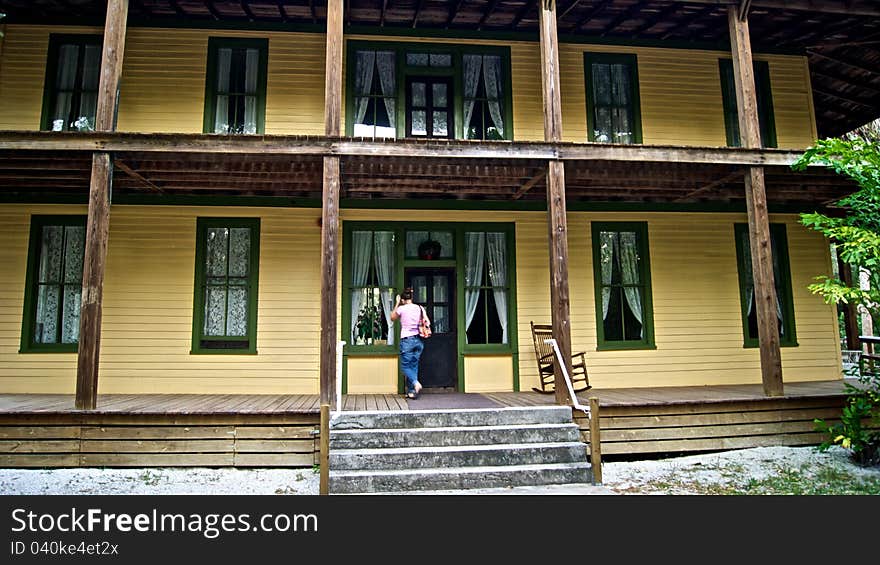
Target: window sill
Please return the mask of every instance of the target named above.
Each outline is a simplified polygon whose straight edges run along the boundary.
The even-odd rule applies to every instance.
[[[220,349],[208,349],[204,350],[191,350],[190,355],[216,355],[214,354],[223,355],[251,355],[255,356],[259,353],[256,351],[248,350]]]
[[[396,343],[393,345],[367,346],[363,345],[357,346],[345,346],[343,350],[343,355],[348,356],[392,356],[397,355],[399,351]]]
[[[780,348],[788,348],[799,347],[799,344],[796,342],[788,342],[786,343],[780,343]],[[760,344],[756,343],[744,343],[743,346],[744,349],[758,349]]]
[[[602,344],[597,346],[596,351],[617,351],[640,350],[656,350],[657,346],[652,343],[647,343],[639,342],[630,344],[626,343],[615,344],[617,343]]]
[[[52,354],[56,353],[63,354],[78,353],[78,346],[60,346],[58,347],[24,347],[19,349],[18,354]]]

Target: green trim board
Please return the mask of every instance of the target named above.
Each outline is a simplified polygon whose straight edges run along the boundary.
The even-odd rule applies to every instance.
[[[655,349],[650,256],[647,222],[595,222],[591,223],[591,233],[597,338],[597,350],[644,349]],[[642,339],[625,339],[625,331],[621,332],[624,338],[620,340],[605,339],[605,321],[603,315],[603,287],[616,287],[620,288],[621,302],[625,299],[624,288],[641,288],[642,314]],[[609,284],[603,283],[601,266],[602,260],[601,232],[634,232],[637,249],[639,283],[634,284],[616,283],[612,280]],[[623,309],[621,305],[621,319],[623,319]]]
[[[196,242],[194,288],[194,305],[191,354],[256,354],[258,296],[259,278],[260,218],[200,218],[196,221]],[[208,282],[207,265],[207,233],[210,228],[249,228],[248,271],[246,276],[234,278],[246,279],[240,286],[247,288],[247,334],[243,336],[229,336],[205,335],[203,331],[205,320],[205,305]],[[226,276],[213,277],[227,279],[223,284],[226,288],[226,304],[228,305],[229,278],[233,278],[229,273],[229,243],[227,243],[226,262]],[[230,347],[221,347],[225,341]],[[224,333],[227,326],[224,320]]]
[[[67,251],[66,238],[66,229],[63,235],[59,269],[63,278],[51,286],[60,286],[57,301],[56,343],[37,343],[36,338],[36,318],[38,307],[37,303],[39,294],[36,288],[40,285],[39,276],[43,247],[42,242],[43,228],[51,226],[66,227],[82,227],[85,232],[87,217],[84,215],[33,215],[31,219],[23,308],[20,353],[34,353],[38,352],[55,353],[69,353],[78,351],[78,342],[64,344],[60,336],[64,304],[62,289],[66,286],[78,288],[81,296],[82,280],[82,268],[81,264],[78,281],[65,282],[64,269]],[[83,257],[84,253],[85,236],[83,237]]]
[[[54,108],[54,94],[56,90],[59,64],[60,60],[60,50],[63,45],[76,45],[81,49],[88,45],[103,47],[103,36],[92,34],[60,34],[52,33],[49,37],[45,77],[44,77],[40,127],[41,130],[51,130],[51,118]],[[76,83],[81,85],[82,61],[82,52],[80,52],[76,74]],[[79,103],[79,96],[75,95],[70,104]],[[97,106],[97,94],[94,102]]]
[[[753,61],[761,139],[764,147],[773,148],[778,147],[769,65],[767,61]],[[741,147],[735,85],[732,59],[721,58],[719,64],[722,99],[727,145],[731,147]]]
[[[625,65],[628,71],[630,86],[629,97],[630,103],[629,118],[632,123],[632,143],[639,144],[643,143],[641,117],[641,107],[638,68],[638,60],[636,54],[620,54],[584,52],[584,72],[586,99],[586,108],[588,141],[597,142],[596,129],[596,96],[592,79],[592,70],[594,65]],[[610,143],[624,143],[618,140],[606,140]],[[609,86],[609,91],[613,90]]]
[[[345,131],[347,136],[354,136],[356,51],[390,51],[395,53],[395,95],[383,97],[395,99],[395,122],[396,138],[404,138],[406,133],[407,79],[416,76],[428,76],[449,77],[452,79],[454,139],[464,139],[462,58],[465,54],[484,55],[498,55],[501,59],[504,92],[502,93],[503,117],[505,128],[503,139],[514,140],[514,125],[513,120],[511,59],[509,46],[498,46],[410,42],[346,40],[345,112],[346,118]],[[452,56],[452,66],[419,66],[407,64],[406,53],[442,54]]]
[[[351,291],[351,266],[352,232],[357,231],[392,231],[395,235],[395,273],[394,288],[399,290],[403,287],[406,269],[410,267],[437,266],[454,266],[456,270],[456,305],[458,365],[458,391],[465,391],[464,356],[480,354],[512,355],[514,391],[519,390],[518,346],[516,300],[516,270],[515,225],[509,222],[406,222],[384,221],[343,221],[342,278],[342,323],[340,334],[343,341],[350,341],[348,334],[352,319],[350,295]],[[463,326],[465,318],[465,306],[464,263],[466,259],[464,233],[468,231],[505,232],[508,258],[508,344],[468,344]],[[407,231],[454,231],[455,251],[453,260],[429,261],[405,258],[405,235]],[[347,393],[347,360],[352,357],[397,355],[397,345],[352,345],[347,342],[343,349],[344,365],[343,391]],[[404,393],[404,387],[402,373],[398,371],[398,393]],[[395,344],[399,342],[399,325],[394,324]]]
[[[782,316],[780,346],[797,347],[796,325],[786,227],[785,224],[770,223],[771,247],[774,260],[774,280],[781,305]],[[745,244],[748,238],[749,228],[747,223],[735,223],[734,228],[743,330],[744,348],[759,348],[758,335],[752,335],[749,321],[751,301],[747,294],[750,283],[748,276],[751,271],[746,265],[751,265],[751,255]]]
[[[259,53],[256,92],[256,134],[265,134],[265,119],[269,46],[269,40],[265,38],[243,38],[209,37],[208,46],[205,86],[205,103],[203,121],[203,133],[215,133],[215,119],[217,99],[217,79],[219,50],[224,48],[239,49],[257,49]]]

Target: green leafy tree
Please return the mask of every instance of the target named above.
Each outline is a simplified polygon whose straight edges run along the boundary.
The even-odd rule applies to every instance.
[[[869,273],[870,284],[867,290],[861,289],[856,281],[851,287],[838,278],[825,275],[817,277],[815,283],[808,286],[812,293],[821,295],[827,303],[852,303],[865,307],[874,320],[880,320],[880,143],[870,135],[858,136],[854,135],[844,139],[833,138],[820,141],[806,152],[792,167],[801,171],[814,164],[823,164],[856,182],[860,189],[838,201],[838,205],[845,213],[841,216],[831,216],[819,213],[807,213],[800,215],[803,225],[822,233],[835,243],[839,255],[844,262]],[[839,422],[830,424],[822,420],[816,420],[817,429],[826,433],[828,438],[819,449],[827,449],[833,445],[840,445],[850,451],[854,460],[865,465],[880,465],[880,378],[872,365],[872,372],[859,371],[857,385],[846,384],[847,399]]]

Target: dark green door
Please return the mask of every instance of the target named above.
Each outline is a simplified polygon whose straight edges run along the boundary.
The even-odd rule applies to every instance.
[[[457,339],[455,317],[455,271],[451,268],[411,268],[406,271],[406,287],[413,287],[414,301],[425,308],[432,323],[433,335],[424,341],[425,347],[421,357],[419,372],[419,380],[425,388],[454,388],[457,384]]]

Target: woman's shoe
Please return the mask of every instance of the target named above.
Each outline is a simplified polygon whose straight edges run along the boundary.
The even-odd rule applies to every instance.
[[[406,395],[406,398],[409,399],[417,399],[418,395],[416,393],[412,392],[408,392]]]
[[[414,387],[414,391],[417,397],[419,395],[423,387],[422,386],[418,381],[416,381]]]

